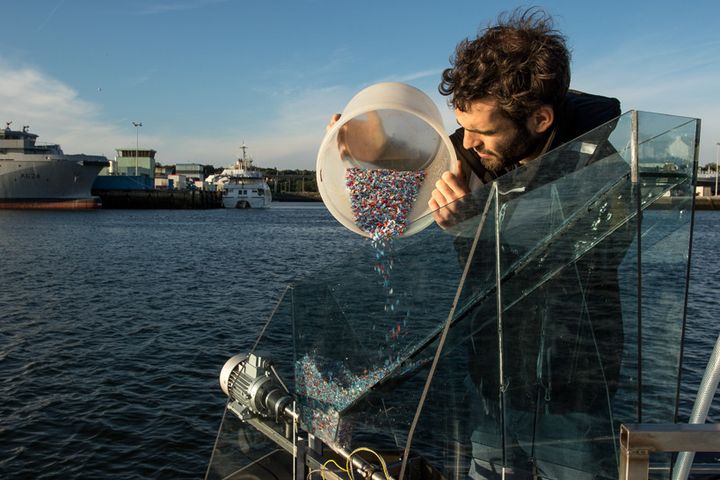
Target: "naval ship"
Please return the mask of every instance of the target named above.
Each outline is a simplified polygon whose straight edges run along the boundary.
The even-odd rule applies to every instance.
[[[105,156],[77,154],[69,155],[64,153],[58,144],[36,145],[37,135],[29,132],[29,127],[24,125],[21,131],[12,130],[10,126],[12,122],[7,122],[5,128],[0,131],[0,208],[36,208],[83,209],[100,207],[100,199],[91,195],[91,187],[96,177],[102,168],[110,164]]]

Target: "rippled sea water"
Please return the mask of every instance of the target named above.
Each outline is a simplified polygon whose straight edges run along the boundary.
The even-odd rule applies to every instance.
[[[227,358],[250,347],[286,284],[298,275],[309,275],[356,248],[362,240],[339,225],[322,205],[276,204],[269,210],[30,212],[0,210],[0,277],[3,281],[0,298],[0,478],[201,478],[204,474],[226,402],[217,384],[218,371]],[[720,288],[720,259],[715,245],[720,231],[720,213],[699,211],[696,218],[683,391],[694,393],[718,333],[716,296]],[[688,416],[692,397],[688,395],[682,401],[682,415]],[[710,413],[713,421],[720,420],[719,402]]]
[[[212,210],[206,211],[118,211],[62,212],[0,211],[0,277],[3,283],[0,299],[0,389],[0,478],[200,478],[205,472],[225,402],[216,380],[226,358],[249,348],[284,286],[296,275],[317,269],[359,240],[333,219],[322,205],[280,205],[265,211]]]
[[[682,373],[683,377],[680,415],[682,420],[687,421],[691,412],[696,393],[709,359],[720,333],[720,212],[702,211],[695,213],[695,224],[692,247],[690,281],[687,316],[686,339]],[[709,413],[708,421],[715,423],[720,422],[720,392],[715,397]]]

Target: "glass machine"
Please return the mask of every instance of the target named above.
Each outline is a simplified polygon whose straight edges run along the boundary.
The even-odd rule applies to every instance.
[[[456,225],[444,229],[422,218],[431,226],[410,237],[388,242],[372,242],[326,270],[288,286],[252,350],[229,359],[221,374],[221,385],[229,399],[207,472],[208,479],[322,478],[437,479],[489,478],[512,470],[554,478],[617,478],[620,424],[676,422],[681,350],[685,320],[699,128],[698,119],[632,111],[500,178],[450,206]],[[652,455],[653,464],[670,466],[670,454]]]

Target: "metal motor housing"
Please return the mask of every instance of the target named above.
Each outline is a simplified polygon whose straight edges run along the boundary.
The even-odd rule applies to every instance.
[[[226,395],[237,402],[251,413],[265,417],[273,418],[277,421],[289,411],[288,407],[292,403],[292,399],[276,378],[271,362],[267,359],[253,353],[235,355],[226,362],[221,371],[219,380],[221,388]]]

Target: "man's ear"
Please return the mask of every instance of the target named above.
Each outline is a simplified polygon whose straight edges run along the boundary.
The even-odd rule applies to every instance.
[[[551,104],[541,105],[534,113],[532,113],[528,120],[528,129],[536,134],[541,134],[545,132],[553,125],[554,119],[554,110]]]

